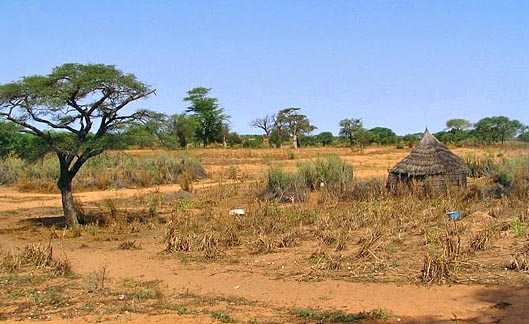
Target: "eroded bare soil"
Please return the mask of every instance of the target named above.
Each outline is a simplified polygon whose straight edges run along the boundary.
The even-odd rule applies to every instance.
[[[302,316],[294,310],[340,311],[344,314],[355,314],[377,310],[384,312],[380,319],[368,319],[361,323],[527,323],[529,316],[529,291],[525,283],[525,274],[511,275],[501,270],[491,271],[491,284],[486,283],[486,271],[481,272],[473,284],[470,274],[464,284],[427,285],[417,283],[418,269],[405,273],[373,273],[373,277],[358,278],[346,271],[336,275],[311,276],[306,260],[319,243],[310,241],[266,254],[250,254],[243,246],[230,249],[223,258],[207,261],[192,255],[169,255],[164,252],[164,224],[152,225],[121,232],[111,228],[87,228],[77,236],[57,225],[60,214],[60,196],[56,194],[19,193],[15,188],[0,188],[0,248],[15,251],[29,244],[52,244],[54,256],[69,258],[76,276],[68,278],[40,277],[36,275],[4,276],[3,291],[0,295],[0,322],[9,323],[85,323],[108,322],[143,323],[218,323],[223,322],[254,323],[315,323],[325,321],[314,316]],[[138,197],[154,193],[169,197],[181,188],[176,185],[139,190],[133,189],[80,193],[76,195],[87,209],[101,209],[107,200],[120,203],[122,208],[138,201]],[[385,169],[407,153],[395,151],[380,163],[356,157],[361,176],[383,175]],[[499,239],[484,258],[509,257],[511,240]],[[241,173],[254,174],[263,170],[262,164],[250,162],[238,164]],[[209,172],[223,172],[223,165],[205,161]],[[197,192],[217,184],[214,180],[194,185]],[[30,289],[17,291],[11,280],[18,280]],[[136,249],[119,249],[120,243],[133,241]],[[467,218],[468,226],[479,226],[484,220]],[[61,299],[50,303],[52,296],[67,296],[68,300]],[[474,217],[488,217],[483,213]]]

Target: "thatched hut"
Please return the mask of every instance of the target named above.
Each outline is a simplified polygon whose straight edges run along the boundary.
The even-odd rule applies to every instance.
[[[410,184],[416,182],[423,183],[426,190],[430,192],[443,193],[454,187],[466,187],[467,167],[464,161],[459,157],[450,151],[447,146],[442,143],[438,140],[426,129],[426,130],[420,141],[410,154],[392,168],[389,172],[388,180],[387,184],[389,188],[394,187],[398,183],[405,183]]]

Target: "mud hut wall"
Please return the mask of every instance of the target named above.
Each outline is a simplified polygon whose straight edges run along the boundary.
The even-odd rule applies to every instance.
[[[388,189],[395,188],[400,183],[408,185],[412,189],[417,187],[413,184],[422,183],[426,192],[435,192],[441,194],[448,192],[451,188],[466,188],[466,173],[454,174],[443,174],[424,176],[411,176],[407,174],[390,173],[387,182],[386,186]]]

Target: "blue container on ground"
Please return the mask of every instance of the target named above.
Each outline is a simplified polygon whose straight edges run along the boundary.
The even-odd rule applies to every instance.
[[[451,211],[446,213],[450,218],[454,220],[458,220],[460,217],[460,213],[461,215],[460,211],[456,210],[457,211]]]

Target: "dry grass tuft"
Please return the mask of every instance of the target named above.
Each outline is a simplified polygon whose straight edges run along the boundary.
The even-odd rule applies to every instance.
[[[179,228],[178,224],[173,220],[171,220],[167,223],[164,238],[165,247],[165,251],[170,253],[181,252],[186,252],[191,250],[191,239],[189,235],[183,235],[179,232]]]
[[[54,276],[62,276],[69,275],[73,273],[70,262],[66,256],[58,259],[53,257],[53,248],[50,242],[47,246],[44,246],[39,244],[35,245],[36,244],[29,245],[15,252],[2,252],[2,260],[0,264],[3,270],[9,273],[15,273],[27,267],[51,272]]]
[[[511,270],[515,270],[524,272],[529,271],[529,243],[526,243],[518,248],[515,252],[511,257],[511,263],[506,266],[507,269]]]
[[[493,236],[493,232],[490,230],[486,229],[473,234],[471,235],[470,249],[474,251],[485,251],[488,247],[491,240]]]
[[[122,242],[118,245],[118,249],[123,250],[135,250],[142,249],[141,244],[137,244],[135,240],[129,240]]]
[[[441,246],[441,252],[433,250],[432,253],[428,252],[425,256],[423,266],[421,273],[421,281],[427,283],[443,283],[455,281],[455,276],[457,272],[459,263],[460,263],[459,259],[461,252],[461,239],[456,222],[447,221],[445,224],[445,233],[441,234],[437,241]]]
[[[203,252],[204,258],[211,260],[216,259],[221,256],[225,254],[220,248],[219,243],[218,234],[210,230],[208,230],[198,237],[198,241],[197,250]]]
[[[273,252],[275,247],[275,243],[273,239],[265,234],[260,233],[258,237],[253,240],[247,241],[247,245],[246,243],[248,249],[251,254],[268,254]]]

